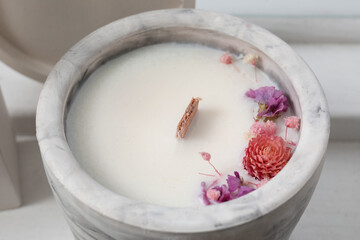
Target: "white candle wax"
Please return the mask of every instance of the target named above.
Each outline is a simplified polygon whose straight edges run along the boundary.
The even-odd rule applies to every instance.
[[[249,179],[241,164],[244,150],[249,139],[245,137],[254,121],[254,101],[245,97],[245,92],[252,88],[273,85],[266,74],[257,69],[258,83],[255,79],[254,66],[235,61],[236,67],[222,63],[218,60],[224,52],[199,45],[168,43],[139,48],[108,62],[95,71],[86,81],[75,96],[67,117],[67,139],[74,154],[84,169],[97,181],[114,192],[130,198],[159,205],[182,207],[199,204],[200,185],[201,181],[209,182],[214,179],[198,173],[216,174],[209,164],[201,158],[199,152],[209,152],[212,157],[211,161],[224,176],[238,170],[242,176]],[[199,109],[184,139],[175,139],[176,127],[192,97],[201,97]]]

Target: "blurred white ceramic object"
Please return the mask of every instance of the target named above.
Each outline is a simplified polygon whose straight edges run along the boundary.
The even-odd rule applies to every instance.
[[[14,1],[4,0],[0,0],[0,59],[16,70],[30,77],[40,81],[44,81],[55,63],[67,52],[69,48],[89,33],[100,27],[117,19],[145,11],[168,8],[178,8],[180,7],[191,8],[195,7],[195,0],[138,0],[134,1],[130,0],[105,0],[101,1],[97,0],[45,0],[20,0]]]
[[[21,202],[19,184],[18,173],[18,169],[16,149],[14,137],[12,130],[11,124],[1,91],[0,89],[0,211],[3,210],[13,208],[20,206]]]

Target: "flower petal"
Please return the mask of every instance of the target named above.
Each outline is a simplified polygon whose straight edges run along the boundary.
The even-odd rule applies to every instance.
[[[221,185],[223,186],[217,186],[212,189],[214,189],[219,190],[221,194],[218,200],[216,201],[219,203],[225,202],[233,199],[233,198],[226,185]]]
[[[256,189],[246,186],[241,186],[238,191],[237,197],[241,197],[255,190]]]
[[[245,150],[245,155],[243,159],[243,165],[245,170],[252,176],[259,180],[266,178],[271,178],[275,176],[288,162],[292,154],[292,150],[281,137],[277,136],[258,135],[251,139],[248,146]]]
[[[255,102],[259,103],[259,106],[266,105],[258,109],[259,110],[258,117],[265,117],[270,118],[275,117],[282,112],[286,112],[289,105],[287,98],[281,90],[276,90],[275,87],[271,86],[272,87],[264,86],[266,87],[261,87],[255,90],[251,89],[245,93],[246,96],[254,99]]]
[[[201,182],[201,184],[202,192],[200,196],[202,201],[204,204],[205,205],[210,205],[211,203],[208,198],[207,195],[206,184],[205,182]]]
[[[236,176],[228,175],[226,182],[227,180],[228,188],[229,192],[233,193],[234,192],[238,189],[239,189],[242,183],[242,181],[240,177],[238,172],[235,171],[234,174]]]

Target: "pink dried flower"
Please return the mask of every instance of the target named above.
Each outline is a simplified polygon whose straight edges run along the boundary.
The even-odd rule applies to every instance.
[[[217,182],[213,182],[209,187],[206,187],[206,183],[202,181],[201,185],[202,189],[202,193],[200,196],[202,200],[205,205],[210,205],[213,203],[220,203],[228,201],[233,199],[233,197],[231,193],[229,191],[226,185],[211,187]]]
[[[245,55],[242,61],[243,63],[250,64],[256,66],[258,60],[258,56],[252,53],[249,53]]]
[[[207,161],[208,161],[208,162],[219,176],[221,176],[221,174],[214,165],[210,162],[211,156],[209,153],[205,152],[199,152],[204,160]],[[204,175],[213,176],[209,174],[200,173],[199,174]]]
[[[245,150],[245,155],[243,161],[244,169],[248,171],[249,174],[259,180],[270,178],[274,177],[288,162],[292,154],[292,149],[286,145],[286,143],[281,137],[277,136],[259,135],[251,139],[248,146]]]
[[[289,116],[291,117],[286,117],[285,120],[285,124],[287,128],[291,128],[296,129],[298,130],[300,127],[300,119],[298,117],[294,116]]]
[[[220,59],[221,62],[227,64],[232,64],[233,60],[232,56],[227,52],[221,56]]]
[[[271,121],[264,122],[256,122],[252,125],[250,129],[251,133],[254,137],[258,135],[266,135],[270,136],[275,135],[275,134],[277,130],[277,124],[272,121]]]
[[[221,192],[219,190],[215,189],[209,189],[208,191],[207,189],[206,195],[209,200],[213,201],[217,201],[219,198],[221,194]]]
[[[291,117],[286,117],[285,120],[285,124],[286,128],[285,133],[285,140],[287,141],[287,134],[288,128],[292,128],[298,130],[300,127],[300,119],[298,117],[294,116],[289,116]],[[291,145],[296,146],[296,144],[294,142],[290,141],[288,143]]]
[[[212,189],[219,191],[220,193],[220,195],[217,201],[219,203],[226,202],[233,199],[233,197],[231,193],[229,191],[226,185],[224,184],[221,186],[216,186]]]
[[[242,61],[243,63],[250,64],[254,66],[254,71],[256,82],[258,82],[257,75],[256,67],[258,59],[258,56],[252,53],[249,53],[245,55]]]
[[[202,157],[205,161],[210,161],[211,157],[211,155],[209,153],[205,152],[199,152]]]
[[[235,171],[233,176],[229,174],[227,180],[227,185],[223,184],[223,185],[214,186],[217,184],[217,179],[213,182],[207,187],[205,182],[201,183],[202,190],[202,194],[200,196],[202,200],[205,205],[210,205],[214,203],[220,203],[232,200],[243,196],[255,190],[253,187],[246,185],[244,181],[237,171]]]

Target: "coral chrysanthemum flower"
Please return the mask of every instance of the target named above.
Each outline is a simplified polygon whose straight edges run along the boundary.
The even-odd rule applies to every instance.
[[[245,155],[243,159],[243,163],[245,170],[247,170],[249,174],[259,180],[265,179],[269,179],[275,176],[288,162],[292,155],[292,149],[286,145],[286,143],[281,137],[277,136],[259,135],[251,139],[248,146],[245,150]]]

